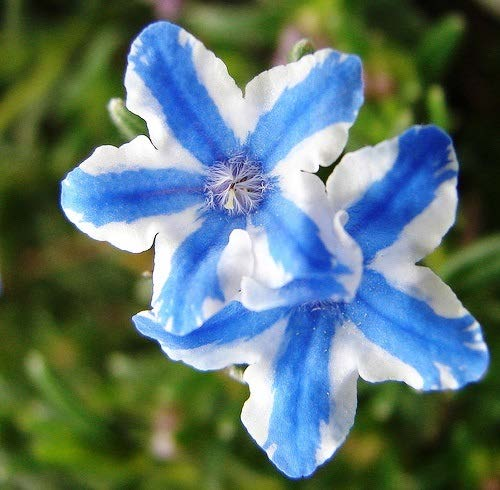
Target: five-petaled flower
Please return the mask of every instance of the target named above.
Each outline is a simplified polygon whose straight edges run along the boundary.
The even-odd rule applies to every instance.
[[[150,138],[140,136],[119,148],[108,146],[100,147],[64,180],[62,187],[62,206],[69,219],[90,236],[133,252],[143,251],[155,243],[154,291],[153,304],[156,314],[168,331],[185,335],[200,326],[228,302],[240,296],[241,277],[252,274],[253,283],[244,294],[245,303],[252,308],[268,290],[276,304],[295,304],[311,300],[352,299],[359,277],[360,265],[351,246],[345,247],[330,225],[320,181],[309,173],[336,160],[344,147],[348,131],[362,102],[361,64],[357,57],[325,49],[289,65],[276,67],[257,76],[246,86],[244,96],[228,73],[222,61],[184,30],[167,22],[158,22],[145,29],[132,44],[125,80],[128,108],[147,121]]]
[[[364,267],[360,285],[352,302],[312,301],[296,306],[283,306],[258,312],[245,309],[240,302],[233,301],[198,329],[183,337],[169,334],[153,309],[134,316],[135,325],[143,334],[157,340],[171,359],[181,360],[203,370],[219,369],[231,364],[250,364],[243,375],[252,393],[243,408],[242,419],[249,432],[281,471],[291,477],[307,476],[332,455],[344,440],[354,421],[358,375],[370,382],[400,380],[419,390],[455,389],[482,377],[488,363],[488,353],[478,324],[463,307],[450,289],[427,268],[415,264],[438,245],[455,218],[457,162],[450,138],[435,126],[413,127],[397,138],[346,155],[328,180],[327,188],[332,214],[345,220],[345,228],[362,250]]]

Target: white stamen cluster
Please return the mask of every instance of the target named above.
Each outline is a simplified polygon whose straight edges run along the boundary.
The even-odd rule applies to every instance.
[[[246,156],[242,154],[238,154],[225,161],[215,163],[210,169],[205,189],[209,207],[224,209],[231,215],[240,214],[247,214],[255,210],[259,203],[261,202],[263,193],[267,185],[266,181],[262,175],[261,167]]]

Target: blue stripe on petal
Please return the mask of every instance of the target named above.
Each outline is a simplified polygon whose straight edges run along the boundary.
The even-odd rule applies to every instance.
[[[435,198],[438,187],[445,181],[455,178],[457,173],[454,168],[447,168],[450,161],[450,149],[451,141],[448,135],[434,126],[409,129],[399,137],[399,153],[393,166],[382,179],[371,185],[363,196],[348,209],[349,219],[345,227],[346,231],[355,239],[362,248],[365,263],[369,263],[379,250],[386,248],[397,240],[404,227],[426,209]]]
[[[232,301],[203,324],[202,328],[197,329],[186,335],[179,336],[165,331],[163,324],[157,321],[148,312],[138,314],[133,317],[136,328],[144,335],[157,341],[171,350],[181,350],[206,348],[197,355],[207,356],[214,350],[221,346],[237,341],[248,341],[268,328],[285,315],[289,310],[285,308],[277,308],[258,313],[245,309],[240,302]],[[228,365],[234,363],[228,358]]]
[[[332,273],[328,274],[327,273],[311,274],[305,279],[299,279],[291,281],[279,289],[279,293],[280,297],[284,298],[286,304],[291,305],[299,305],[304,303],[325,300],[334,297],[344,296],[346,293],[345,288],[336,279],[336,275],[348,270],[340,265],[339,268]]]
[[[320,426],[329,422],[332,396],[329,372],[330,349],[337,321],[335,309],[318,309],[301,307],[295,309],[289,320],[282,346],[278,352],[274,369],[274,382],[273,386],[274,400],[269,426],[268,437],[263,449],[275,448],[270,458],[278,468],[290,477],[297,478],[311,474],[317,466],[317,451],[321,444]]]
[[[200,228],[186,238],[180,245],[172,257],[172,267],[169,277],[163,286],[156,303],[159,319],[165,325],[169,325],[169,329],[172,333],[184,335],[201,325],[203,321],[203,305],[206,300],[212,300],[225,301],[217,273],[217,268],[222,252],[227,245],[231,231],[237,228],[244,229],[246,225],[246,217],[229,217],[224,213],[208,210],[202,218],[203,222]]]
[[[197,203],[202,203],[204,198],[203,190],[205,179],[203,175],[174,169],[142,169],[92,175],[78,168],[68,174],[62,185],[61,204],[64,210],[69,210],[80,214],[82,221],[99,226],[114,222],[123,222],[130,223],[145,217],[177,213]]]
[[[281,160],[301,141],[332,124],[343,122],[352,123],[355,119],[363,100],[361,69],[361,63],[358,57],[332,51],[324,61],[315,65],[305,79],[291,88],[285,89],[270,111],[261,116],[255,130],[249,137],[248,144],[255,158],[262,162],[265,172],[269,172]]]
[[[235,135],[224,122],[215,103],[198,77],[193,59],[193,48],[189,40],[181,42],[181,33],[188,36],[181,28],[167,22],[157,22],[146,28],[138,37],[134,43],[128,58],[134,70],[143,81],[150,92],[159,104],[168,125],[179,142],[204,164],[209,165],[235,152],[239,147]]]
[[[281,195],[278,189],[273,189],[272,193],[268,192],[261,206],[252,216],[252,225],[263,228],[266,232],[270,253],[276,263],[281,264],[286,273],[291,275],[294,280],[279,290],[283,298],[289,297],[288,304],[298,304],[313,300],[319,300],[346,293],[341,283],[336,280],[337,275],[350,273],[349,268],[337,262],[320,238],[320,231],[317,225],[300,209],[292,202]],[[316,294],[311,294],[316,287]]]
[[[345,305],[346,316],[352,320],[369,340],[408,365],[416,369],[424,381],[423,390],[442,389],[439,366],[445,366],[447,371],[454,379],[458,387],[470,382],[478,380],[483,374],[488,364],[488,352],[472,347],[478,345],[477,340],[480,330],[471,328],[475,321],[469,314],[459,318],[447,318],[440,316],[425,302],[414,298],[390,286],[382,275],[372,270],[365,270],[361,284],[354,302]]]

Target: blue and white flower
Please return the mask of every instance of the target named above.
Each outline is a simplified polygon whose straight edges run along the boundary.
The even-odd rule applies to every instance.
[[[362,101],[361,63],[357,57],[325,49],[286,66],[278,66],[257,76],[246,86],[244,96],[228,73],[225,64],[185,30],[166,22],[158,22],[145,29],[132,44],[125,80],[128,108],[147,121],[150,139],[142,135],[120,147],[102,146],[63,180],[61,205],[69,219],[93,238],[107,241],[122,249],[134,252],[146,250],[155,242],[155,258],[153,307],[166,329],[177,334],[185,334],[198,327],[225,304],[239,295],[241,277],[251,272],[254,278],[245,296],[248,304],[257,307],[295,303],[314,299],[343,299],[352,297],[359,278],[358,250],[352,244],[344,248],[332,229],[325,205],[326,195],[318,179],[308,173],[318,171],[318,165],[328,165],[339,156]],[[269,305],[260,304],[268,291],[272,299]],[[253,257],[251,247],[259,250]]]
[[[248,363],[244,378],[250,387],[250,396],[243,408],[242,419],[249,432],[278,468],[287,475],[295,478],[309,475],[332,455],[344,440],[355,418],[357,377],[373,382],[397,380],[423,391],[455,389],[480,378],[488,365],[488,352],[478,324],[444,283],[428,269],[414,264],[437,246],[454,220],[457,200],[456,187],[458,165],[450,138],[436,127],[413,127],[397,138],[346,155],[328,180],[327,189],[334,217],[345,220],[345,228],[363,250],[364,270],[360,285],[353,302],[313,301],[297,306],[278,307],[259,312],[246,310],[240,302],[233,301],[197,330],[184,337],[168,334],[153,310],[134,316],[135,325],[143,334],[157,340],[170,358],[186,362],[200,369],[218,369],[233,363]]]

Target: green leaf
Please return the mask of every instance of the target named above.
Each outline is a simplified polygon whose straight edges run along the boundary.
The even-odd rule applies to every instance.
[[[34,351],[28,354],[26,361],[26,370],[32,381],[40,391],[44,398],[67,422],[71,426],[83,436],[92,439],[106,438],[108,435],[106,423],[96,415],[90,412],[76,394],[70,390],[56,374],[51,369],[41,353]]]
[[[451,115],[449,114],[443,89],[437,85],[432,85],[429,89],[426,95],[426,104],[429,117],[431,122],[449,131],[451,127]]]
[[[482,239],[450,256],[439,271],[439,273],[443,280],[451,285],[462,289],[483,288],[495,281],[500,281],[500,233],[495,235]]]
[[[271,8],[267,9],[256,9],[246,5],[222,5],[199,3],[192,3],[187,6],[184,14],[189,28],[194,34],[201,33],[204,41],[211,45],[216,43],[223,45],[229,44],[233,47],[258,48],[268,47],[274,42],[276,29],[279,20],[284,14],[282,9]]]
[[[463,17],[457,14],[452,14],[447,16],[432,26],[423,36],[417,48],[416,56],[421,76],[428,82],[433,82],[439,80],[448,67],[456,51],[465,31],[465,23]]]
[[[125,106],[124,101],[120,98],[112,98],[107,105],[108,112],[112,121],[123,136],[129,141],[142,134],[147,134],[147,129],[144,121],[139,117],[129,111]]]
[[[47,39],[37,40],[43,44],[40,50],[39,58],[31,73],[23,79],[18,81],[4,94],[0,103],[0,134],[18,117],[39,101],[45,99],[60,77],[73,51],[85,34],[85,29],[76,22],[69,25],[63,31],[57,32]]]
[[[306,55],[314,53],[315,49],[314,44],[308,38],[304,38],[295,43],[288,55],[288,61],[291,62],[297,61]]]

